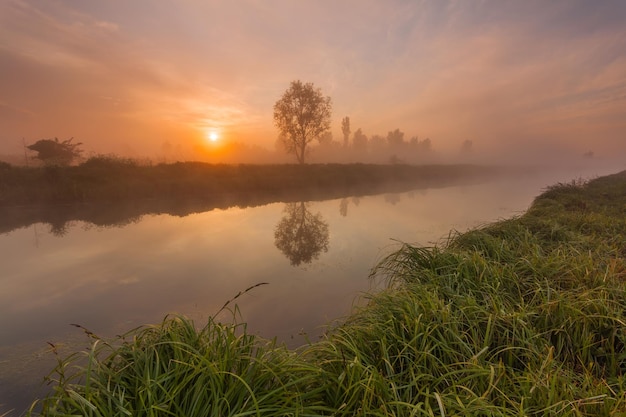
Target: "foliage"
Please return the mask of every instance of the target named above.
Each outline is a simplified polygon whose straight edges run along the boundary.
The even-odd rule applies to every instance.
[[[366,151],[367,149],[368,143],[368,139],[366,135],[362,133],[361,127],[354,132],[353,137],[353,146],[355,150],[356,151],[361,153]]]
[[[295,153],[298,163],[303,164],[305,160],[307,145],[315,139],[319,139],[330,128],[331,106],[331,99],[323,95],[320,89],[316,89],[312,83],[303,84],[300,80],[291,82],[290,86],[279,100],[274,104],[274,122],[280,133],[280,139],[288,153]]]
[[[387,137],[387,142],[390,148],[396,148],[401,146],[405,144],[404,137],[404,132],[403,132],[398,129],[396,129],[393,131],[388,132]]]
[[[97,155],[91,157],[81,164],[82,167],[87,168],[98,168],[113,169],[122,167],[135,167],[139,165],[138,161],[129,158],[125,158],[114,155]]]
[[[38,141],[31,145],[27,146],[27,148],[38,153],[35,158],[40,160],[49,165],[68,165],[81,156],[82,150],[78,148],[83,143],[72,143],[73,138],[60,142],[57,137],[53,139],[43,139]]]

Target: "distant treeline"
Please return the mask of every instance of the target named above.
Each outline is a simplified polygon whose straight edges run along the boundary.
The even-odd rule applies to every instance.
[[[359,127],[353,134],[350,141],[349,126],[348,118],[348,131],[344,133],[344,143],[334,140],[332,134],[328,133],[322,136],[314,150],[313,158],[324,160],[335,158],[350,160],[390,163],[422,163],[433,159],[433,150],[431,138],[420,139],[415,135],[406,141],[404,132],[397,129],[388,132],[386,136],[375,134],[368,138]],[[461,149],[465,154],[471,150],[471,141],[467,141],[462,144]]]

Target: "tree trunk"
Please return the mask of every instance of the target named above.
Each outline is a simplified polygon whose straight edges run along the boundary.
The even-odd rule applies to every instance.
[[[296,153],[299,164],[304,164],[305,160],[305,155],[306,141],[304,140],[302,140],[299,147],[299,153],[297,149]]]

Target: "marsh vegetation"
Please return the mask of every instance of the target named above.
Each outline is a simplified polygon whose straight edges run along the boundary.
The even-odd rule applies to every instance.
[[[626,313],[626,253],[624,246],[626,227],[626,171],[587,182],[559,183],[543,192],[524,215],[451,236],[445,244],[433,247],[404,246],[381,261],[372,272],[372,279],[386,282],[386,290],[370,295],[368,302],[328,330],[323,339],[292,350],[279,343],[250,334],[238,317],[236,298],[226,306],[232,308],[233,320],[224,322],[212,317],[202,324],[180,316],[169,316],[159,325],[141,327],[113,340],[103,340],[85,329],[92,348],[58,359],[58,366],[49,376],[55,390],[51,396],[33,405],[31,415],[324,415],[394,415],[609,416],[626,414]]]

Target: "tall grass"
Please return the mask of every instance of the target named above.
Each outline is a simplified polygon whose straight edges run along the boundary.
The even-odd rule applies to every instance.
[[[41,415],[186,415],[453,416],[624,416],[626,407],[626,172],[584,183],[560,184],[540,195],[526,214],[461,234],[453,234],[445,244],[428,248],[405,245],[387,257],[371,273],[388,284],[386,289],[368,296],[368,302],[328,331],[324,339],[292,352],[275,343],[247,334],[244,324],[221,324],[212,319],[199,330],[187,319],[172,316],[159,325],[141,328],[110,344],[97,339],[90,350],[58,362],[53,395],[39,403]]]
[[[297,355],[271,341],[260,340],[246,332],[245,324],[222,324],[210,319],[206,326],[198,329],[191,320],[181,317],[168,317],[159,325],[136,329],[112,343],[97,339],[90,350],[59,360],[59,364],[51,376],[55,391],[50,397],[33,405],[32,410],[39,408],[42,415],[53,416],[77,415],[90,416],[230,416],[316,415],[323,408],[315,399],[318,389],[309,381],[319,372],[315,367],[300,360]]]

